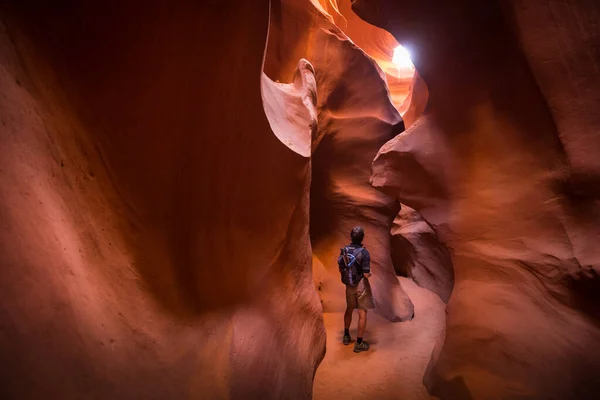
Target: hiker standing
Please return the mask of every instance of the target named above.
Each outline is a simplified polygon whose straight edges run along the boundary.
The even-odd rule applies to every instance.
[[[348,345],[351,340],[349,330],[351,323],[353,310],[358,309],[359,320],[358,321],[358,337],[353,349],[356,353],[368,350],[371,346],[362,339],[366,328],[367,318],[367,310],[374,308],[374,303],[371,288],[368,279],[371,275],[370,266],[370,255],[368,251],[362,244],[364,236],[364,231],[362,227],[358,226],[353,228],[350,234],[351,244],[341,249],[341,253],[338,259],[338,264],[341,275],[342,281],[346,286],[346,302],[347,306],[344,317],[344,328],[343,344]]]

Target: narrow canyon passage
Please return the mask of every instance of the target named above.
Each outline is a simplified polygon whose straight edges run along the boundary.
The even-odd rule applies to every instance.
[[[397,399],[418,400],[435,399],[428,394],[423,382],[425,371],[431,357],[434,345],[443,333],[445,325],[445,305],[436,294],[420,287],[407,278],[399,278],[404,289],[414,304],[415,310],[415,319],[401,323],[393,323],[374,313],[368,314],[368,326],[365,338],[372,345],[369,351],[356,354],[352,351],[352,344],[347,346],[342,345],[343,323],[343,312],[326,312],[324,316],[327,335],[327,351],[324,359],[318,369],[315,378],[313,396],[314,400],[341,399],[369,400],[374,399]],[[357,316],[355,311],[351,332],[352,338],[356,339],[356,322]]]
[[[0,399],[280,400],[419,399],[464,400],[598,400],[600,391],[600,81],[600,4],[594,0],[452,0],[237,0],[233,1],[137,0],[0,1]],[[364,337],[373,347],[359,354],[341,343],[345,293],[335,261],[355,225],[363,226],[371,261],[374,304]],[[411,53],[412,61],[401,61],[400,43]],[[350,331],[356,340],[356,314]]]

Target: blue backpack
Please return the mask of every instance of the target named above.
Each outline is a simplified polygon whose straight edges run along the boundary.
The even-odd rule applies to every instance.
[[[342,248],[341,249],[341,254],[338,262],[342,283],[349,286],[357,286],[363,276],[362,267],[358,261],[357,258],[364,248],[364,247],[351,249],[351,248],[347,246]]]

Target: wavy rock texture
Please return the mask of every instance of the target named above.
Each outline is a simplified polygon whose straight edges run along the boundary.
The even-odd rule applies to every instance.
[[[406,129],[413,125],[423,113],[426,110],[429,93],[427,86],[419,74],[415,72],[410,85],[408,96],[399,98],[403,99],[401,103],[397,102],[394,103],[397,107],[402,116]]]
[[[418,80],[418,76],[413,68],[399,67],[392,62],[394,50],[400,43],[388,32],[366,22],[359,17],[351,8],[351,1],[321,0],[323,8],[330,13],[331,18],[347,37],[377,63],[385,77],[392,102],[400,112],[408,127],[408,120],[412,121],[410,113],[406,118],[405,113],[408,109],[415,85],[422,87],[422,80]],[[420,114],[423,110],[414,112]]]
[[[366,245],[371,252],[374,275],[371,280],[377,305],[376,311],[392,321],[409,320],[413,314],[413,305],[402,289],[394,273],[389,250],[389,229],[399,206],[393,199],[372,188],[369,183],[371,163],[380,147],[402,129],[400,114],[392,103],[385,79],[385,74],[374,60],[352,42],[335,24],[343,19],[337,8],[331,8],[333,3],[313,3],[307,0],[286,0],[271,15],[272,21],[265,63],[265,73],[271,80],[284,81],[290,79],[291,60],[305,58],[314,66],[318,101],[318,127],[313,138],[313,180],[311,190],[311,236],[314,254],[323,264],[325,269],[339,280],[336,261],[341,246],[348,244],[350,228],[361,223],[366,231]],[[340,311],[328,308],[332,305],[343,306],[343,302],[332,299],[344,294],[324,281],[331,281],[330,277],[318,283],[326,311]],[[388,33],[369,25],[370,29],[379,31],[388,40],[393,40]]]
[[[3,6],[0,36],[0,183],[0,304],[1,398],[37,399],[114,398],[159,399],[214,398],[310,398],[315,369],[324,354],[325,339],[321,308],[312,280],[308,222],[311,118],[310,70],[302,67],[293,88],[284,88],[291,97],[273,95],[267,109],[297,111],[303,118],[288,118],[284,129],[302,131],[303,150],[293,152],[272,133],[262,104],[260,79],[268,25],[269,1],[238,1],[235,5],[210,2],[136,2],[41,3],[26,1]]]
[[[419,214],[408,206],[402,205],[400,211],[394,221],[391,232],[392,236],[390,245],[392,258],[395,270],[398,275],[409,277],[415,281],[418,285],[435,293],[446,303],[451,296],[454,280],[454,275],[451,257],[445,245],[441,243],[435,232]]]
[[[425,381],[430,391],[444,399],[593,399],[600,389],[596,374],[600,367],[600,356],[594,350],[600,343],[598,304],[598,264],[599,197],[594,185],[599,122],[592,111],[598,108],[598,76],[592,41],[598,37],[598,11],[593,2],[577,1],[559,3],[548,1],[502,3],[503,9],[492,3],[459,2],[355,1],[352,6],[364,19],[390,31],[400,42],[412,42],[416,67],[430,90],[426,112],[412,127],[383,146],[374,164],[373,184],[418,211],[451,251],[455,272],[455,288],[448,304],[446,336],[434,353]]]
[[[339,253],[339,248],[349,242],[349,233],[353,226],[362,225],[366,233],[365,245],[371,254],[373,273],[371,280],[376,303],[376,312],[393,321],[411,319],[413,314],[413,306],[395,277],[391,261],[389,245],[389,231],[398,207],[394,200],[371,187],[369,183],[371,163],[379,148],[400,129],[401,117],[389,100],[384,82],[377,73],[375,66],[361,50],[333,35],[323,35],[317,49],[327,49],[315,60],[317,84],[319,91],[319,128],[322,138],[313,155],[313,183],[311,189],[311,237],[315,252],[321,260],[325,260],[334,274],[338,275],[335,261]]]
[[[276,83],[271,80],[263,73],[261,80],[261,92],[266,115],[269,121],[271,128],[277,137],[292,150],[304,157],[311,157],[312,138],[316,133],[317,126],[316,91],[316,85],[313,66],[306,60],[300,59],[294,76],[293,83],[289,84]]]

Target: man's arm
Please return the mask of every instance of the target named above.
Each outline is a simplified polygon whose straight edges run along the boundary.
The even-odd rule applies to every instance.
[[[370,255],[368,251],[369,250],[364,249],[362,252],[362,262],[361,264],[364,276],[368,278],[372,277],[371,276],[370,259]]]

